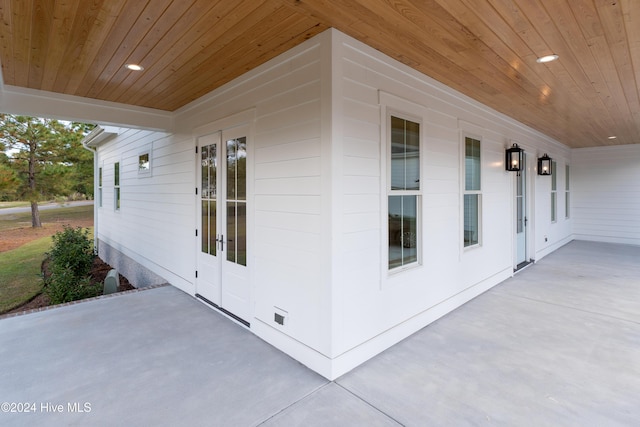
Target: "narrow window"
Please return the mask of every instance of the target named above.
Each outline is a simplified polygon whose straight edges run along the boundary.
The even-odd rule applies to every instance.
[[[570,218],[570,169],[569,165],[566,165],[565,170],[565,217],[566,219]]]
[[[98,201],[98,206],[102,208],[102,192],[103,180],[102,182],[103,171],[102,167],[99,167],[98,176],[98,195],[97,193]]]
[[[557,221],[557,165],[555,161],[552,161],[551,192],[551,222],[553,223]]]
[[[417,263],[419,259],[418,254],[420,247],[419,235],[420,199],[420,124],[412,121],[397,117],[390,116],[390,145],[388,153],[390,154],[390,185],[388,189],[388,268],[393,269]]]
[[[139,155],[138,162],[138,172],[141,174],[149,173],[150,169],[150,158],[149,153],[144,153]]]
[[[120,210],[120,164],[121,163],[117,162],[114,165],[114,204],[115,210]]]
[[[464,247],[474,246],[480,244],[480,217],[482,193],[481,192],[481,159],[480,140],[468,137],[465,137],[465,150],[464,181],[465,185],[463,198],[464,236]]]

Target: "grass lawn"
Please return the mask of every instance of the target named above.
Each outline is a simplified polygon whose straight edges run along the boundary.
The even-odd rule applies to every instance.
[[[19,306],[38,294],[42,292],[41,268],[41,264],[44,258],[44,254],[51,247],[52,239],[48,236],[27,243],[16,249],[0,253],[0,314]]]
[[[64,223],[73,224],[78,220],[93,219],[93,213],[94,209],[91,204],[86,206],[81,206],[65,207],[57,209],[47,210],[40,210],[40,219],[43,224],[50,223]],[[14,229],[22,227],[31,227],[31,212],[0,215],[0,231]]]
[[[58,231],[62,231],[63,223],[74,227],[78,226],[91,229],[91,236],[93,232],[93,206],[82,206],[66,207],[57,209],[40,211],[41,220],[43,224],[42,228],[31,228],[31,212],[0,215],[0,314],[22,305],[38,294],[42,292],[41,264],[44,259],[44,254],[50,249],[52,242],[51,236]]]

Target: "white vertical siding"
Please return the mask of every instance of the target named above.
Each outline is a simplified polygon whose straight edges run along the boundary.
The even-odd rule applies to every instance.
[[[572,150],[571,174],[571,213],[573,217],[573,232],[576,239],[640,245],[640,145],[632,145],[576,149]]]

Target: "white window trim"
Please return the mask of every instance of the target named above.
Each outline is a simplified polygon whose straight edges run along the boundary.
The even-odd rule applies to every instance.
[[[426,108],[383,91],[379,91],[379,97],[381,118],[380,137],[381,163],[384,167],[381,176],[381,228],[382,232],[381,241],[381,277],[391,277],[421,267],[423,263],[423,220],[423,206],[425,177],[424,166],[425,140],[424,117],[426,117]],[[420,128],[419,144],[420,156],[419,162],[420,166],[419,178],[420,182],[420,190],[403,191],[399,190],[390,191],[391,179],[390,131],[390,121],[391,115],[418,123]],[[389,195],[417,195],[417,261],[389,270],[389,250],[388,199]],[[411,110],[415,113],[406,113]]]
[[[483,193],[485,176],[483,164],[485,156],[483,138],[480,134],[468,131],[463,129],[460,133],[461,136],[460,141],[460,227],[459,244],[463,253],[479,248],[483,246]],[[466,190],[466,155],[465,151],[466,147],[466,138],[469,138],[480,141],[480,190]],[[479,194],[478,209],[478,243],[469,246],[465,246],[464,241],[464,235],[465,231],[464,226],[464,196],[468,194]]]

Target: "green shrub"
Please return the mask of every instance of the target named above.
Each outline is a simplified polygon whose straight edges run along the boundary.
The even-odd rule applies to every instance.
[[[89,274],[95,255],[93,247],[93,241],[89,236],[89,229],[83,229],[79,227],[73,228],[65,225],[63,231],[57,233],[52,236],[53,242],[53,246],[48,254],[51,260],[52,268],[61,268],[70,270],[78,277],[83,277]]]
[[[90,285],[89,276],[95,255],[92,238],[90,238],[88,229],[65,227],[63,231],[56,233],[53,237],[53,246],[48,254],[49,260],[49,277],[45,279],[45,290],[50,299],[52,304],[57,304],[95,296],[101,293],[100,287]]]
[[[101,289],[97,286],[91,285],[89,277],[78,278],[68,270],[53,271],[46,285],[45,290],[52,304],[59,304],[78,300],[93,297],[101,294]]]

